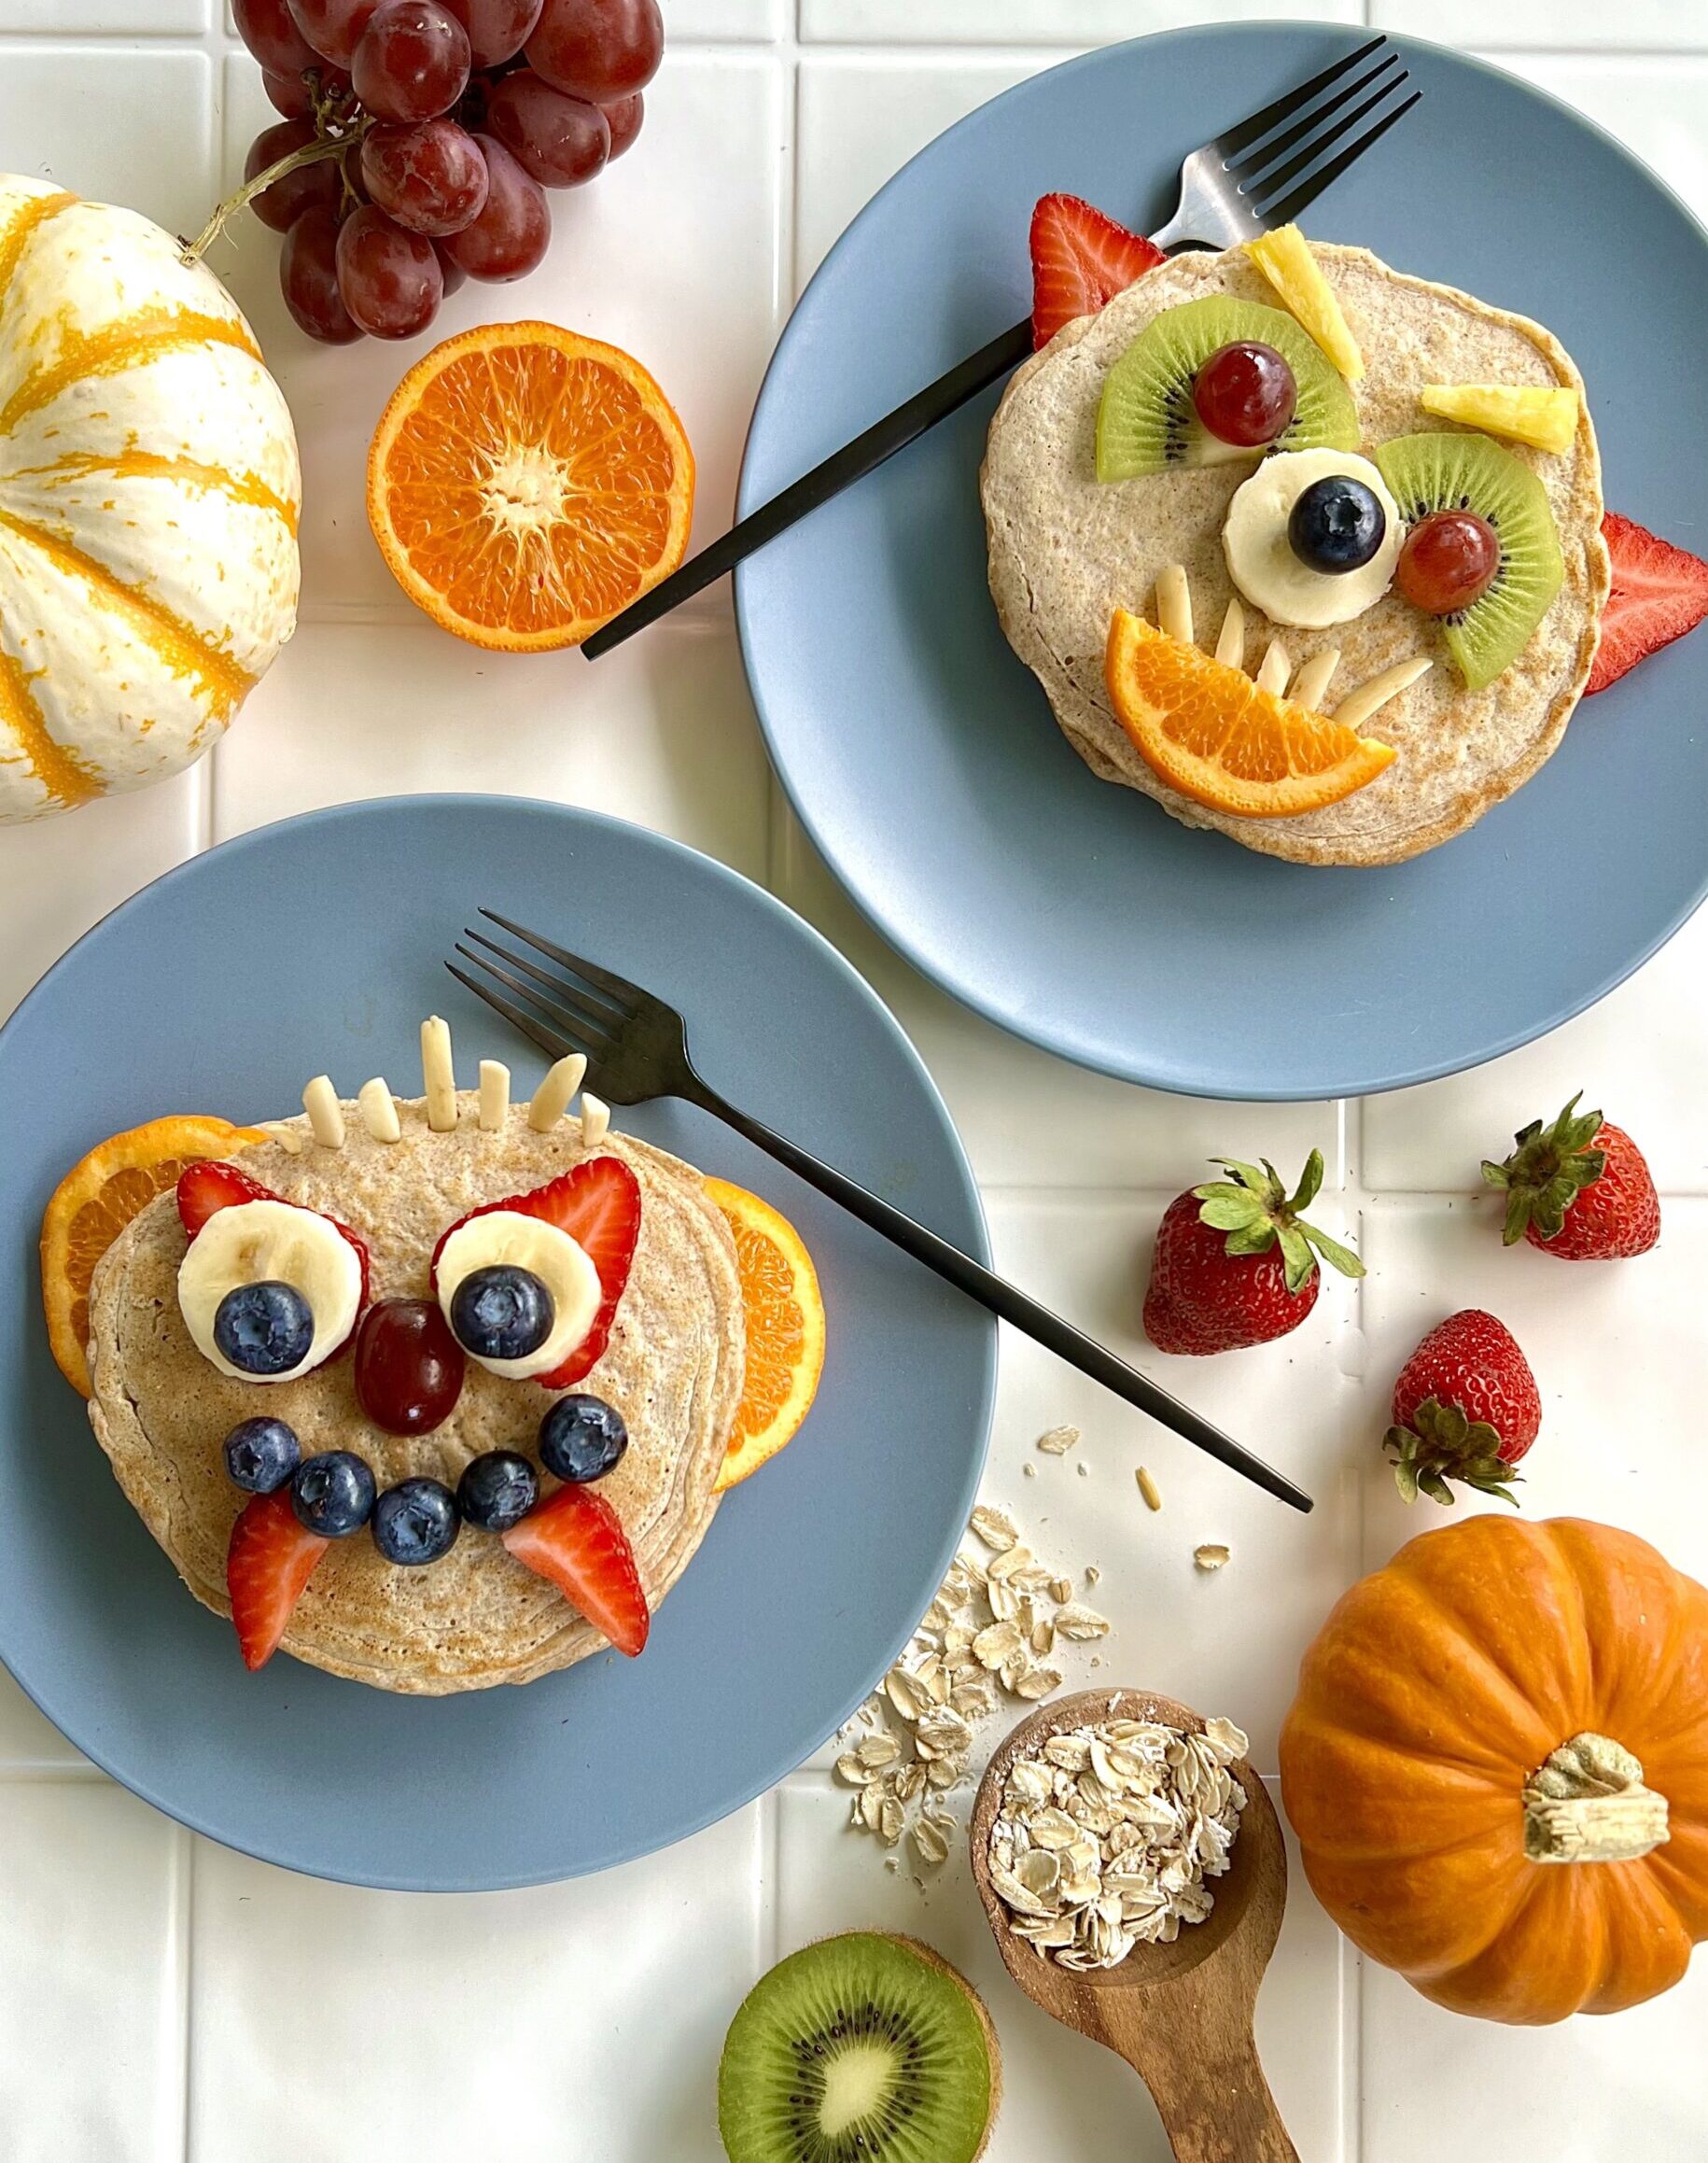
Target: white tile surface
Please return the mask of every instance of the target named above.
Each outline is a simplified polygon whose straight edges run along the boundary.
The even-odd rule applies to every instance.
[[[758,1886],[762,1810],[757,1805],[662,1855],[595,1878],[499,1896],[421,1896],[364,1892],[302,1878],[201,1842],[196,1847],[189,2163],[298,2163],[304,2157],[382,2163],[465,2163],[488,2154],[507,2163],[716,2162],[721,2154],[707,2100],[728,2014],[760,1972]]]
[[[250,224],[215,260],[253,317],[295,408],[307,456],[305,625],[209,765],[161,789],[0,836],[0,1014],[102,912],[213,836],[313,806],[407,789],[528,790],[642,821],[766,879],[831,935],[899,1014],[943,1088],[982,1180],[1001,1266],[1297,1477],[1318,1498],[1309,1519],[1286,1514],[1006,1332],[987,1493],[1014,1507],[1050,1559],[1099,1566],[1113,1637],[1073,1656],[1074,1678],[1153,1681],[1245,1720],[1267,1765],[1299,1648],[1339,1587],[1432,1518],[1400,1506],[1379,1448],[1393,1373],[1426,1327],[1455,1305],[1499,1312],[1532,1353],[1547,1408],[1524,1502],[1629,1524],[1708,1576],[1708,1501],[1695,1434],[1708,1245],[1708,1153],[1701,1105],[1707,918],[1591,1015],[1483,1072],[1356,1106],[1251,1107],[1173,1099],[1082,1074],[1003,1037],[925,984],[869,930],[815,858],[769,781],[722,595],[592,669],[573,655],[509,664],[456,644],[422,621],[390,584],[367,532],[360,484],[371,424],[417,345],[325,353],[298,339],[276,299],[276,239]],[[1119,2062],[1046,2022],[1001,1975],[958,1859],[923,1891],[842,1829],[843,1800],[816,1772],[683,1847],[598,1880],[493,1899],[422,1900],[309,1883],[189,1839],[98,1777],[0,1675],[0,2163],[716,2163],[714,2066],[732,2008],[770,1957],[827,1930],[875,1924],[919,1931],[987,1991],[1007,2054],[1008,2095],[992,2163],[1164,2156],[1155,2113]],[[700,538],[722,526],[753,393],[786,300],[871,193],[933,134],[998,90],[1085,45],[1208,16],[1318,15],[1476,45],[1615,132],[1708,214],[1708,15],[1680,0],[666,0],[671,47],[635,152],[560,211],[550,266],[514,292],[465,288],[435,329],[539,314],[630,347],[679,405],[700,457]],[[1522,2152],[1575,2163],[1696,2163],[1708,2142],[1699,2050],[1708,1965],[1651,2009],[1543,2034],[1488,2030],[1447,2016],[1346,1952],[1298,1875],[1258,2027],[1277,2094],[1307,2163],[1420,2163]],[[0,161],[194,230],[272,109],[211,0],[0,0]],[[1323,1221],[1353,1228],[1371,1271],[1361,1288],[1332,1280],[1309,1325],[1281,1344],[1207,1362],[1162,1358],[1137,1333],[1151,1239],[1163,1203],[1222,1148],[1296,1166],[1315,1145],[1330,1164]],[[1666,1194],[1661,1249],[1625,1268],[1575,1268],[1501,1244],[1476,1163],[1580,1085],[1643,1140]],[[1068,1459],[1040,1456],[1036,1435],[1064,1420],[1084,1429]],[[1219,1577],[1193,1571],[1192,1547],[1219,1538],[1234,1550]],[[1165,1510],[1145,1511],[1132,1476],[1141,1461],[1158,1476]]]
[[[182,1865],[187,1837],[142,1803],[106,1782],[36,1779],[0,1783],[0,2153],[15,2163],[178,2163],[183,2152]]]

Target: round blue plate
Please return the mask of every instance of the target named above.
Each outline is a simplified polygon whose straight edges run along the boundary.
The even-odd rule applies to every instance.
[[[486,905],[608,962],[681,1007],[701,1068],[736,1102],[982,1257],[987,1251],[977,1193],[945,1111],[920,1062],[875,997],[827,944],[765,892],[702,856],[638,829],[576,810],[494,798],[434,796],[327,810],[235,839],[163,878],[99,925],[52,970],[0,1032],[0,1213],[12,1285],[0,1332],[0,1656],[48,1716],[114,1777],[186,1824],[278,1864],[381,1888],[469,1890],[522,1885],[603,1868],[673,1842],[749,1801],[807,1757],[880,1677],[938,1587],[976,1492],[991,1404],[995,1328],[988,1317],[707,1117],[674,1103],[618,1114],[619,1123],[774,1200],[801,1229],[820,1270],[829,1316],[828,1357],[817,1405],[791,1448],[727,1499],[637,1662],[608,1653],[529,1686],[414,1700],[336,1679],[284,1657],[247,1676],[228,1624],[197,1605],[123,1498],[45,1342],[35,1252],[41,1212],[58,1178],[98,1138],[166,1110],[213,1109],[244,1121],[290,1110],[307,1076],[325,1067],[346,1095],[374,1073],[418,1093],[420,1018],[436,1009],[450,1018],[464,1079],[482,1054],[511,1060],[521,1091],[545,1062],[443,971],[441,958],[478,906]]]
[[[1673,648],[1582,709],[1544,772],[1466,835],[1410,864],[1364,871],[1295,867],[1176,824],[1146,798],[1096,780],[1057,732],[1039,686],[1007,648],[989,600],[976,477],[993,392],[772,544],[738,572],[738,614],[749,678],[778,774],[817,845],[880,930],[926,974],[994,1021],[1067,1058],[1134,1081],[1202,1095],[1311,1099],[1384,1089],[1479,1062],[1555,1026],[1606,992],[1679,928],[1708,882],[1708,630]],[[740,491],[747,511],[1029,309],[1028,218],[1039,193],[1076,191],[1144,231],[1163,222],[1183,153],[1345,52],[1365,32],[1290,24],[1196,29],[1149,37],[1071,63],[1022,84],[947,132],[887,185],[844,234],[802,298],[777,348],[756,412]],[[1612,506],[1687,547],[1702,550],[1701,448],[1708,437],[1708,248],[1692,218],[1646,171],[1596,129],[1510,77],[1434,47],[1395,39],[1424,101],[1311,210],[1307,228],[1547,322],[1587,376]]]

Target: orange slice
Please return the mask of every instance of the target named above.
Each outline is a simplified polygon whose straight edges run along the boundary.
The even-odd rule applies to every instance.
[[[52,1195],[43,1220],[41,1239],[42,1286],[50,1346],[63,1374],[85,1398],[91,1394],[87,1360],[90,1288],[95,1267],[122,1229],[156,1195],[175,1185],[187,1164],[203,1159],[226,1157],[245,1144],[267,1139],[263,1133],[214,1117],[176,1116],[161,1117],[102,1142],[67,1173]]]
[[[1116,717],[1152,770],[1183,794],[1216,811],[1251,818],[1292,817],[1334,804],[1368,784],[1392,763],[1394,749],[1259,687],[1243,672],[1118,609],[1112,619],[1106,654],[1106,681]]]
[[[370,522],[388,566],[409,597],[443,627],[478,645],[510,652],[537,652],[575,645],[673,569],[685,553],[693,508],[695,463],[679,420],[645,368],[614,347],[539,321],[471,329],[441,344],[406,373],[381,418],[369,455],[367,495]]]
[[[746,1385],[716,1491],[722,1492],[748,1477],[792,1439],[812,1405],[821,1372],[825,1347],[825,1314],[814,1265],[795,1229],[766,1201],[734,1185],[709,1177],[704,1182],[709,1197],[724,1214],[734,1233],[746,1313]]]

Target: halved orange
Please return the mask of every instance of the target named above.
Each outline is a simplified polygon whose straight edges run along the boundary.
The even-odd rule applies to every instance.
[[[695,463],[679,418],[646,369],[622,350],[540,321],[476,328],[443,342],[408,371],[383,414],[370,450],[367,486],[369,518],[380,548],[404,592],[441,626],[476,644],[503,651],[536,652],[575,645],[677,567],[685,553],[693,509]]]
[[[156,1195],[175,1185],[187,1165],[198,1159],[227,1157],[243,1145],[266,1139],[264,1134],[215,1117],[174,1116],[157,1119],[103,1141],[64,1176],[49,1202],[41,1233],[42,1288],[50,1346],[62,1372],[85,1398],[91,1394],[87,1360],[90,1287],[96,1265],[123,1229]]]
[[[1112,618],[1106,654],[1106,681],[1116,717],[1152,770],[1188,798],[1220,812],[1253,818],[1281,818],[1323,808],[1366,786],[1393,761],[1394,749],[1263,689],[1241,671],[1119,609]]]
[[[734,1234],[746,1313],[746,1385],[716,1491],[722,1492],[748,1477],[792,1438],[811,1407],[822,1369],[826,1329],[825,1313],[814,1265],[797,1232],[771,1204],[735,1185],[707,1177],[706,1190],[726,1217]]]

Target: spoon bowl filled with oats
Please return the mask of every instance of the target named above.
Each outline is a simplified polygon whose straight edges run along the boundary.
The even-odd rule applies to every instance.
[[[1252,2030],[1257,1992],[1279,1934],[1286,1896],[1286,1858],[1279,1821],[1239,1727],[1149,1692],[1101,1689],[1064,1697],[1024,1719],[994,1753],[976,1796],[971,1833],[973,1872],[1003,1961],[1021,1988],[1050,2016],[1111,2048],[1135,2067],[1151,2091],[1176,2156],[1188,2163],[1237,2156],[1244,2163],[1298,2163],[1263,2073]]]

